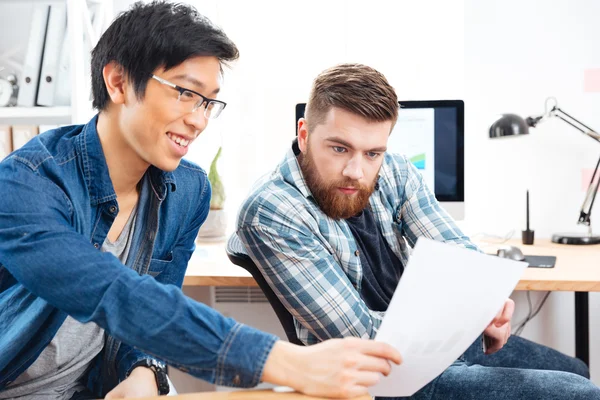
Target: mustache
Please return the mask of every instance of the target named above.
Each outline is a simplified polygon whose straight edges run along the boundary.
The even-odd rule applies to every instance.
[[[336,188],[341,187],[348,188],[352,188],[356,189],[360,191],[366,191],[370,190],[369,186],[361,183],[357,181],[350,179],[343,179],[334,182],[329,186],[332,188]]]

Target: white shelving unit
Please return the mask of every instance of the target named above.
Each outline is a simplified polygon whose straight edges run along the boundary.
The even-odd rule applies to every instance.
[[[71,59],[71,107],[0,107],[0,124],[7,124],[11,125],[20,124],[43,125],[70,124],[83,123],[87,122],[93,113],[90,98],[90,81],[85,73],[89,71],[90,65],[85,63],[84,51],[86,51],[84,44],[84,36],[91,47],[95,46],[100,35],[108,26],[113,16],[113,0],[0,0],[0,13],[3,5],[30,3],[42,3],[49,4],[66,3],[67,13],[67,29],[69,36],[69,40]],[[98,5],[100,23],[91,24],[89,6]],[[18,18],[27,18],[22,15]],[[23,41],[24,46],[28,41]]]
[[[72,116],[71,107],[66,106],[64,107],[0,107],[0,123],[11,125],[24,124],[41,125],[45,124],[52,125],[70,124],[72,121]]]

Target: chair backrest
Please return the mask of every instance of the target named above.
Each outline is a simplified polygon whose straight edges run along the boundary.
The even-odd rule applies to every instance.
[[[275,312],[282,326],[289,341],[295,344],[304,345],[297,337],[293,317],[280,301],[267,282],[260,271],[247,253],[243,244],[235,232],[229,239],[226,247],[227,255],[232,263],[241,267],[248,271],[256,281]]]

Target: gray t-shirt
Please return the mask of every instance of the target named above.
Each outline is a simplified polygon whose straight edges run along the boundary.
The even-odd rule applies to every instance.
[[[80,379],[85,375],[93,360],[100,352],[104,345],[104,330],[94,323],[83,324],[68,316],[50,343],[42,352],[33,364],[3,391],[0,391],[0,399],[39,400],[68,400],[77,392],[85,389],[85,385]],[[100,250],[110,252],[125,263],[128,256],[135,224],[136,207],[132,212],[121,233],[113,244],[107,237]]]

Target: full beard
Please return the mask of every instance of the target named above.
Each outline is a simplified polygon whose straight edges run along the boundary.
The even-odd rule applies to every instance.
[[[369,199],[375,188],[376,179],[369,185],[360,184],[358,181],[346,178],[330,182],[324,182],[317,170],[309,150],[306,153],[299,156],[300,166],[305,180],[310,191],[315,201],[321,210],[329,217],[336,220],[345,219],[349,218],[358,214],[365,209],[369,202]],[[351,195],[345,195],[337,189],[341,187],[352,187],[359,190]]]

